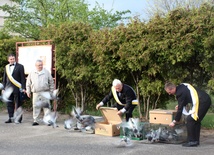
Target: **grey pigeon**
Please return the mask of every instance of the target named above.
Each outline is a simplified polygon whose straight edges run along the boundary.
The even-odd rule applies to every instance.
[[[147,137],[148,141],[153,142],[158,142],[173,143],[177,143],[184,142],[186,138],[185,132],[186,131],[181,128],[185,125],[180,124],[182,125],[177,125],[173,128],[169,128],[165,126],[159,126],[159,128],[157,129],[151,129],[149,133],[146,134],[146,139]]]
[[[138,138],[142,137],[142,133],[143,127],[140,123],[139,118],[130,118],[128,122],[124,122],[120,124],[119,123],[120,128],[122,128],[124,134],[126,133],[126,129],[130,130],[129,131],[129,135],[125,135],[125,136],[132,137],[132,136]]]
[[[58,113],[55,111],[53,112],[49,112],[48,114],[44,115],[43,120],[44,123],[48,125],[50,125],[54,128],[58,127],[56,123],[56,121],[58,117]]]
[[[0,97],[0,100],[5,103],[11,102],[12,101],[8,99],[12,93],[13,92],[13,88],[11,87],[7,87],[9,88],[6,88]]]
[[[57,89],[52,92],[54,93],[48,92],[40,92],[40,95],[46,98],[46,99],[53,100],[58,100],[59,98],[58,97],[58,93],[59,89]]]
[[[49,108],[50,110],[51,106],[49,102],[45,102],[40,100],[36,102],[35,105],[37,108]]]
[[[4,87],[2,83],[0,83],[0,89],[1,91]]]
[[[69,130],[76,126],[76,121],[74,119],[70,118],[70,119],[64,121],[64,128],[68,130]]]
[[[94,117],[93,117],[89,115],[90,116],[82,116],[82,120],[81,123],[84,128],[88,127],[89,126],[94,127],[95,123],[95,121]]]
[[[77,128],[83,132],[92,133],[94,133],[95,120],[92,116],[88,115],[81,115],[82,112],[80,108],[79,107],[75,108],[77,107],[73,107],[73,109],[71,113],[72,116],[75,120],[76,118],[76,124]]]
[[[19,124],[19,121],[22,115],[23,115],[23,111],[22,107],[20,107],[15,111],[14,115],[13,120],[14,118],[14,123]]]
[[[77,107],[73,107],[73,109],[71,113],[71,115],[75,118],[80,122],[83,120],[81,116],[81,109],[79,107],[75,108]]]

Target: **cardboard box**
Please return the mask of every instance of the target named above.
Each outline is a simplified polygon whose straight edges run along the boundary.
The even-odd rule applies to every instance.
[[[166,110],[156,109],[154,110],[150,110],[149,115],[149,121],[150,123],[159,124],[169,124],[173,121],[176,114],[176,110]]]
[[[104,120],[103,122],[97,122],[95,125],[95,134],[109,136],[116,136],[120,135],[120,133],[119,124],[122,123],[122,117],[117,114],[118,110],[115,108],[105,107],[101,107],[100,109],[102,113]]]

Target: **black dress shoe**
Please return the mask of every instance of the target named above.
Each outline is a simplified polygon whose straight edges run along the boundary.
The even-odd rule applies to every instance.
[[[5,123],[12,123],[12,120],[11,119],[7,119],[9,120],[5,121]]]
[[[20,124],[22,121],[22,115],[18,121]]]
[[[193,141],[186,143],[182,144],[183,147],[197,147],[199,145],[198,141]]]
[[[32,126],[36,126],[40,124],[37,122],[33,122]]]

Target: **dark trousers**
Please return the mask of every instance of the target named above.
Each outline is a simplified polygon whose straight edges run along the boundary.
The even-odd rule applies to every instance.
[[[20,94],[18,93],[12,93],[10,97],[9,96],[9,100],[12,101],[7,103],[7,107],[9,118],[12,118],[13,117],[15,108],[16,108],[16,109],[22,105],[22,102],[20,100]]]
[[[127,111],[125,113],[126,118],[126,122],[127,122],[130,120],[128,119],[133,117],[133,115],[132,115],[134,108],[137,106],[135,105],[131,105]],[[118,110],[122,110],[120,109],[124,108],[124,106],[117,104],[116,106]]]
[[[186,119],[187,123],[186,125],[187,127],[187,141],[196,141],[200,142],[200,134],[201,126],[201,122],[206,114],[211,104],[211,100],[209,99],[206,101],[208,102],[202,103],[199,104],[198,115],[199,119],[196,121],[190,116],[192,115],[187,116],[187,121]]]

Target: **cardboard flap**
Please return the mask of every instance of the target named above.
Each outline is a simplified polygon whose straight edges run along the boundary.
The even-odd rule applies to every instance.
[[[121,116],[120,116],[116,113],[119,111],[115,108],[105,107],[100,107],[100,111],[101,111],[104,118],[107,123],[114,124],[118,124],[122,122],[122,120]]]
[[[169,110],[157,109],[153,109],[155,110],[150,110],[149,113],[156,113],[167,114],[171,114],[176,113],[176,110]]]

